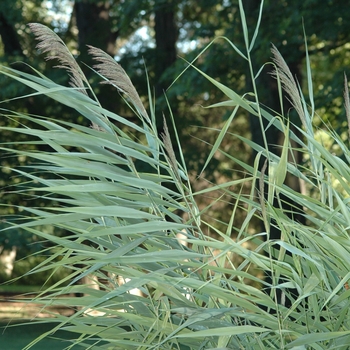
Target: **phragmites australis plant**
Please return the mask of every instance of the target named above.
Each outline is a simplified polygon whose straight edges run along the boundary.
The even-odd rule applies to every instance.
[[[63,329],[77,335],[63,345],[66,350],[78,344],[87,349],[334,349],[348,349],[350,342],[350,290],[346,288],[350,275],[349,144],[329,128],[326,132],[341,149],[341,155],[332,154],[315,136],[315,109],[313,100],[310,64],[306,56],[307,71],[308,101],[276,47],[272,48],[274,73],[282,100],[284,92],[300,117],[301,126],[293,125],[286,115],[268,110],[261,105],[250,56],[258,30],[249,38],[241,0],[240,3],[246,52],[231,44],[250,67],[253,90],[247,99],[190,65],[214,84],[228,99],[220,105],[233,106],[233,112],[223,127],[210,151],[206,165],[217,151],[237,162],[235,155],[220,149],[221,142],[238,110],[244,110],[260,120],[262,128],[274,126],[284,134],[281,155],[272,154],[266,146],[259,145],[239,135],[229,135],[241,139],[256,152],[254,166],[240,163],[247,173],[243,179],[212,185],[196,193],[192,191],[184,158],[176,159],[171,140],[171,135],[181,150],[179,137],[170,134],[165,122],[163,135],[158,135],[151,93],[149,88],[150,108],[148,112],[127,74],[116,61],[98,48],[88,47],[97,64],[92,68],[105,84],[113,85],[138,118],[138,122],[128,120],[102,107],[83,72],[60,38],[45,26],[36,23],[29,26],[38,40],[38,50],[59,62],[57,67],[66,70],[70,76],[70,87],[61,86],[37,72],[30,74],[7,67],[1,67],[1,73],[35,90],[34,95],[45,95],[67,106],[88,120],[91,127],[43,116],[35,116],[2,110],[2,118],[18,118],[18,127],[0,129],[30,136],[27,144],[44,144],[50,147],[35,151],[12,148],[5,142],[1,146],[2,151],[31,158],[34,171],[29,168],[12,170],[28,179],[26,187],[49,201],[54,198],[56,206],[20,208],[27,218],[21,223],[14,222],[11,229],[21,228],[50,242],[54,246],[46,260],[27,274],[67,269],[67,277],[55,284],[46,286],[32,301],[43,306],[63,305],[73,310],[70,316],[55,314],[43,321],[55,324],[50,332],[44,333],[24,349],[28,349],[43,338]],[[199,211],[195,197],[218,190],[232,198],[233,202],[245,210],[245,218],[239,227],[233,227],[235,207],[224,231],[206,222],[203,215],[209,207]],[[303,221],[294,220],[284,209],[284,202],[295,203],[302,211]],[[284,179],[291,175],[304,182],[307,192],[301,193],[288,186]],[[290,155],[293,150],[292,141],[305,156],[306,162],[298,165]],[[50,225],[66,233],[59,236],[40,230],[42,225]],[[247,197],[231,189],[246,183],[252,190]],[[345,105],[348,118],[350,114],[348,87],[345,80]],[[269,232],[275,226],[281,231],[280,239],[272,239]],[[139,164],[147,164],[152,170],[145,172],[140,170]],[[176,132],[176,123],[170,112],[170,120]],[[27,121],[38,127],[26,128]],[[209,228],[216,236],[205,235]],[[250,234],[252,224],[256,233]]]

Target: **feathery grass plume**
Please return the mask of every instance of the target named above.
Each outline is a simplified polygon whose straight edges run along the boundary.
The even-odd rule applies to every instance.
[[[109,55],[102,50],[92,46],[88,45],[89,50],[88,51],[93,57],[99,63],[93,66],[97,71],[100,74],[107,79],[101,83],[110,84],[117,88],[118,90],[127,95],[139,113],[150,123],[149,117],[137,92],[129,77],[123,68]]]
[[[163,116],[163,120],[164,126],[163,125],[164,131],[165,132],[161,134],[164,143],[165,149],[166,150],[169,157],[170,164],[175,172],[176,176],[180,175],[179,174],[176,158],[173,148],[169,131],[167,125],[166,120]]]
[[[298,87],[296,82],[288,66],[280,53],[276,47],[273,44],[271,51],[273,55],[273,61],[276,65],[275,70],[272,74],[276,79],[279,79],[285,91],[289,96],[288,100],[289,100],[292,105],[296,110],[305,128],[307,128],[306,118],[301,101]]]
[[[261,170],[259,178],[259,193],[258,191],[259,200],[261,207],[261,211],[265,227],[266,231],[269,232],[269,223],[267,217],[265,205],[265,183],[264,178],[267,167],[267,159],[265,159],[265,161]]]
[[[84,74],[69,50],[65,44],[57,34],[50,29],[44,25],[37,23],[30,23],[29,26],[36,38],[39,42],[35,47],[43,53],[51,53],[44,58],[47,60],[57,59],[60,64],[54,67],[64,69],[69,72],[70,78],[70,85],[80,89],[78,90],[87,95],[84,84],[85,82],[88,86],[88,82]]]
[[[346,114],[347,119],[348,123],[348,132],[350,138],[350,100],[349,95],[348,82],[346,74],[344,72],[344,103]]]

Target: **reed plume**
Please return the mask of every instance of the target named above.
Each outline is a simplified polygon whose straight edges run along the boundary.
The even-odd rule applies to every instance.
[[[146,120],[150,122],[149,117],[144,107],[140,97],[125,70],[109,55],[102,50],[98,48],[88,45],[89,49],[88,51],[90,55],[92,55],[95,61],[100,62],[94,66],[98,73],[102,75],[106,80],[101,83],[110,84],[117,88],[121,92],[127,96],[132,103],[136,109]]]
[[[50,53],[44,59],[49,60],[57,59],[61,63],[54,68],[63,68],[69,73],[70,77],[70,86],[77,88],[83,93],[87,95],[85,88],[85,84],[88,85],[88,82],[84,74],[71,53],[65,44],[59,36],[50,29],[44,25],[37,23],[30,23],[29,26],[31,30],[35,36],[38,43],[35,47],[42,53]]]
[[[299,89],[297,83],[284,59],[276,47],[273,44],[271,51],[273,55],[273,61],[276,65],[275,70],[272,74],[277,79],[279,79],[285,92],[289,95],[287,98],[293,107],[294,107],[298,114],[304,127],[307,128],[306,118],[305,115],[300,96]]]

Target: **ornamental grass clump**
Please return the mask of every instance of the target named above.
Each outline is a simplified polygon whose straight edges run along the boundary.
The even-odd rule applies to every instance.
[[[137,121],[131,121],[103,108],[73,57],[58,36],[42,25],[32,24],[31,28],[39,41],[38,48],[49,55],[48,59],[58,59],[60,68],[66,70],[71,78],[71,87],[60,86],[37,72],[30,74],[2,66],[0,73],[32,88],[35,95],[43,95],[72,108],[72,112],[87,119],[91,127],[43,116],[35,116],[2,110],[2,118],[17,118],[19,123],[17,128],[1,127],[7,131],[29,135],[28,145],[43,144],[51,147],[35,151],[12,148],[11,142],[2,143],[1,151],[32,158],[32,168],[12,169],[27,178],[26,187],[49,204],[42,208],[21,207],[27,219],[21,224],[13,223],[14,229],[19,227],[54,245],[47,259],[27,274],[67,270],[66,277],[55,284],[46,286],[30,302],[40,303],[43,309],[54,305],[72,308],[71,316],[55,315],[39,322],[54,323],[54,327],[29,344],[25,350],[60,329],[76,334],[75,340],[66,341],[66,350],[76,345],[94,349],[348,349],[350,342],[350,290],[346,287],[350,277],[349,200],[350,191],[349,146],[332,129],[327,132],[341,151],[341,155],[334,155],[315,138],[314,110],[310,64],[306,58],[309,102],[305,97],[277,49],[273,47],[274,76],[277,80],[281,99],[284,91],[300,117],[300,126],[292,124],[287,114],[278,114],[262,107],[250,56],[258,30],[249,38],[242,5],[240,1],[246,52],[231,44],[250,67],[253,90],[247,99],[190,65],[212,82],[228,99],[219,105],[233,106],[233,112],[223,127],[209,153],[205,167],[216,152],[220,152],[244,168],[246,175],[243,179],[213,185],[193,194],[184,158],[176,159],[170,136],[181,146],[177,135],[170,135],[165,121],[162,135],[158,134],[154,109],[147,111],[125,71],[111,58],[97,48],[90,47],[90,53],[96,61],[95,72],[103,82],[114,85],[137,117]],[[239,135],[228,135],[241,139],[256,152],[254,166],[240,162],[235,156],[220,149],[220,144],[239,108],[261,121],[262,133],[265,127],[264,119],[283,134],[281,155],[275,155],[265,146],[259,145]],[[229,196],[234,204],[231,219],[222,230],[205,221],[205,214],[209,207],[199,210],[196,197],[217,190]],[[307,192],[301,193],[288,186],[285,180],[290,175],[304,183]],[[245,217],[239,227],[234,226],[235,209],[239,206],[245,210]],[[297,164],[290,155],[295,149],[305,155],[307,163]],[[60,236],[39,229],[46,224],[66,233]],[[250,196],[231,189],[244,184],[251,186]],[[345,81],[345,106],[350,116],[348,89]],[[270,232],[276,227],[281,231],[280,239],[273,239]],[[140,164],[147,164],[151,170],[147,172],[140,171]],[[293,220],[294,209],[304,220]],[[172,123],[176,133],[176,122],[172,117],[168,122]],[[209,228],[216,236],[206,236]],[[26,128],[28,122],[38,127]],[[152,107],[151,91],[148,96]],[[291,204],[288,211],[284,204]]]

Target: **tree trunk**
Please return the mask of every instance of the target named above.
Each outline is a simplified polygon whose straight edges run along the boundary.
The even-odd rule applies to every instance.
[[[110,1],[104,1],[96,3],[88,0],[84,0],[80,1],[76,1],[74,5],[74,13],[78,30],[78,43],[80,54],[80,59],[89,64],[90,61],[87,54],[87,49],[86,45],[91,45],[99,48],[106,52],[112,56],[116,55],[116,41],[118,37],[118,30],[114,28],[109,12],[112,10]]]
[[[175,9],[173,3],[170,1],[159,1],[159,2],[155,10],[155,26],[156,56],[155,74],[156,78],[156,95],[161,96],[166,88],[170,85],[171,81],[165,74],[166,70],[173,65],[176,60],[177,55],[176,44],[178,37],[178,31],[175,19]]]
[[[23,56],[23,54],[20,42],[16,31],[14,25],[10,23],[5,13],[0,12],[0,34],[2,42],[4,47],[4,51],[5,55],[11,56],[15,56],[18,55]]]
[[[101,49],[113,57],[116,55],[116,42],[120,31],[116,28],[110,15],[113,6],[110,1],[94,2],[90,0],[75,1],[73,15],[75,18],[78,31],[78,38],[79,60],[88,66],[82,65],[83,72],[88,78],[93,75],[92,70],[87,67],[92,67],[96,64],[88,54],[87,44]],[[103,107],[113,112],[118,112],[118,94],[112,86],[105,84],[94,88],[98,93],[98,97],[100,102]]]
[[[176,23],[176,8],[173,1],[167,0],[160,0],[156,2],[155,15],[155,26],[154,24],[156,46],[155,53],[155,92],[157,99],[156,109],[157,113],[156,120],[158,133],[160,134],[164,131],[163,118],[164,113],[168,113],[168,108],[166,100],[164,98],[164,94],[166,90],[172,82],[173,76],[169,74],[169,68],[175,63],[177,56],[177,52],[176,45],[178,37],[178,29]],[[173,100],[169,101],[172,108],[173,115],[177,115],[176,111],[177,101]],[[171,123],[168,123],[170,134],[173,135],[172,127]],[[175,154],[177,151],[175,148]]]

